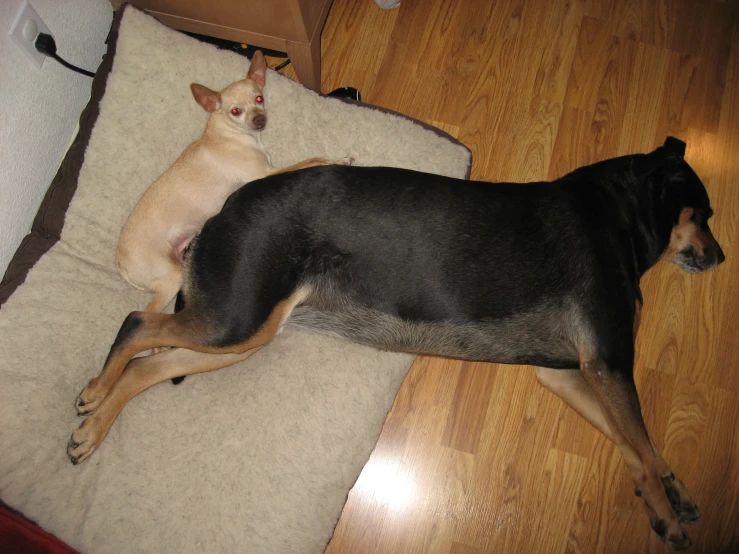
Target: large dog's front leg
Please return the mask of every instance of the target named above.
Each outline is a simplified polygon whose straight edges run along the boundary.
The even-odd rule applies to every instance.
[[[627,368],[609,364],[605,361],[594,356],[585,355],[581,361],[581,370],[583,378],[591,388],[601,408],[607,427],[611,433],[611,438],[620,449],[635,481],[637,493],[643,496],[653,529],[672,549],[684,549],[690,546],[690,540],[681,528],[679,520],[668,497],[654,450],[643,421],[639,400],[632,376],[633,365]]]
[[[560,397],[584,418],[611,440],[615,440],[600,402],[592,388],[585,379],[580,370],[566,370],[537,367],[536,370],[537,378],[542,385]],[[652,441],[652,447],[659,474],[672,507],[681,522],[692,524],[700,517],[699,510],[690,497],[686,488],[680,480],[676,478],[660,452]]]

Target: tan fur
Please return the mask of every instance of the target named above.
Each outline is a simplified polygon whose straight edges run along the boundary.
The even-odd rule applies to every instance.
[[[122,277],[137,288],[153,292],[155,296],[145,311],[159,313],[170,303],[182,286],[182,252],[208,219],[219,212],[229,195],[245,183],[267,176],[273,171],[259,134],[266,120],[263,103],[257,102],[265,82],[266,62],[261,52],[254,53],[246,79],[233,83],[220,92],[215,92],[201,85],[193,84],[191,88],[197,102],[211,114],[203,135],[187,147],[171,167],[160,176],[141,197],[122,230],[117,248],[116,263]],[[335,163],[324,159],[313,158],[279,171]],[[236,108],[238,115],[231,113]]]
[[[276,305],[273,311],[256,333],[243,343],[227,347],[214,347],[207,345],[212,330],[200,321],[191,321],[185,311],[175,314],[160,314],[140,312],[143,323],[121,347],[111,354],[99,376],[91,381],[79,395],[76,402],[78,415],[94,414],[73,433],[68,450],[76,463],[86,459],[102,441],[120,412],[128,401],[146,388],[171,378],[220,369],[246,359],[274,337],[295,308],[309,296],[310,290],[302,287]],[[132,359],[135,355],[150,348],[164,346],[178,347],[143,358]]]
[[[644,498],[646,511],[652,521],[661,520],[665,526],[665,538],[670,544],[686,545],[690,542],[680,526],[680,520],[673,507],[667,493],[668,489],[679,498],[678,511],[694,511],[697,515],[697,510],[684,485],[675,477],[664,459],[649,437],[643,421],[637,393],[632,383],[611,375],[604,362],[598,358],[589,341],[585,339],[580,346],[581,370],[561,370],[538,367],[536,371],[537,378],[542,385],[559,396],[595,427],[618,446],[635,482],[637,493]],[[633,339],[635,342],[641,320],[642,303],[636,300],[633,328]],[[680,217],[689,220],[691,214],[686,211]]]
[[[662,257],[667,261],[675,262],[677,254],[692,245],[699,255],[703,257],[705,247],[714,240],[699,228],[691,219],[694,212],[694,208],[684,208],[680,214],[678,223],[672,230],[669,244]]]

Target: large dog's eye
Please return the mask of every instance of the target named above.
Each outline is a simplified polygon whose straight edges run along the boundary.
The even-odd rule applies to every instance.
[[[240,108],[235,107],[235,108],[232,109],[231,112],[234,116],[238,116],[241,115],[242,111]]]

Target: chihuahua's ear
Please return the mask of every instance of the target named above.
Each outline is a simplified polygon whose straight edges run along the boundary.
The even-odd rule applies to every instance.
[[[190,86],[192,93],[196,101],[202,106],[205,111],[212,113],[218,110],[221,105],[221,96],[219,92],[216,92],[200,84],[192,83]]]
[[[247,78],[255,81],[260,87],[264,87],[265,83],[267,65],[263,54],[260,50],[256,50],[251,60],[250,67],[248,71]]]

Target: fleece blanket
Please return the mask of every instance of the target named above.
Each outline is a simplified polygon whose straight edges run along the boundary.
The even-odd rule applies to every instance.
[[[369,456],[412,356],[380,351],[289,328],[244,364],[189,378],[178,387],[165,382],[142,393],[125,407],[102,446],[83,464],[74,467],[64,453],[68,437],[81,421],[75,416],[74,399],[87,381],[98,373],[124,315],[147,305],[150,295],[135,290],[118,276],[113,259],[120,229],[140,195],[204,129],[207,115],[190,96],[189,83],[198,82],[217,90],[246,75],[249,61],[237,54],[221,51],[167,28],[131,6],[117,16],[118,33],[114,60],[60,240],[42,257],[0,311],[0,498],[82,552],[193,552],[322,553],[332,533],[348,493]],[[391,165],[463,177],[469,172],[470,154],[465,148],[403,117],[321,96],[271,71],[264,91],[269,122],[262,139],[274,167],[283,167],[310,157],[354,157],[358,165]]]

